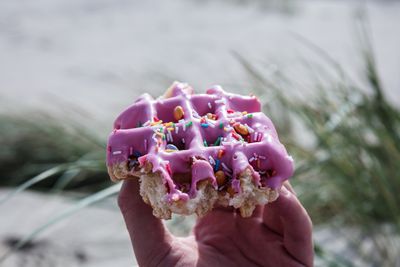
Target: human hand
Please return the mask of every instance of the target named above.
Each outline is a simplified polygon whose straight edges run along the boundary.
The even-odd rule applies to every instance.
[[[262,206],[258,206],[250,218],[243,218],[232,209],[228,208],[216,208],[203,217],[198,219],[191,235],[187,237],[175,237],[167,230],[161,220],[153,216],[151,207],[144,203],[139,193],[139,182],[135,180],[126,180],[123,184],[118,200],[132,243],[138,264],[142,266],[249,266],[313,266],[312,223],[307,213],[298,200],[289,184],[285,184],[282,188],[279,197],[275,202]]]

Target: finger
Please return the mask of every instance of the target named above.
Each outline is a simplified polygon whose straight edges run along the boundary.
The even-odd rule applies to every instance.
[[[296,193],[292,186],[288,180],[286,180],[283,184],[286,188],[287,189],[293,194],[296,196],[298,195]]]
[[[265,225],[278,234],[283,235],[283,227],[282,222],[280,216],[275,216],[277,215],[273,212],[274,205],[271,204],[273,203],[270,203],[266,205],[263,211],[263,220]],[[284,187],[290,191],[290,192],[296,196],[296,194],[293,188],[289,182],[290,181],[285,181],[282,187]],[[270,210],[271,210],[273,211],[269,211]]]
[[[172,236],[164,226],[163,222],[159,219],[153,216],[152,212],[152,208],[143,201],[139,193],[139,182],[136,178],[135,180],[128,180],[124,181],[118,198],[118,203],[124,218],[132,243],[134,251],[138,261],[139,265],[145,265],[152,261],[157,262],[157,258],[167,254],[171,247]]]
[[[193,232],[197,240],[206,241],[209,236],[209,233],[219,233],[233,231],[235,224],[236,210],[232,207],[217,207],[202,217],[200,217],[197,219],[195,227],[193,228]],[[210,237],[213,238],[213,236]]]
[[[249,217],[254,218],[262,218],[264,207],[265,206],[257,205],[254,210],[251,216]]]
[[[305,210],[295,195],[289,191],[286,187],[282,187],[279,198],[274,202],[266,205],[264,211],[263,219],[264,223],[268,228],[272,229],[283,236],[284,245],[288,252],[295,258],[306,265],[311,267],[313,260],[312,226],[310,218]]]

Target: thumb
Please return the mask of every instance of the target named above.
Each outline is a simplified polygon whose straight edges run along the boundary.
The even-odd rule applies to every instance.
[[[148,266],[152,263],[157,263],[161,261],[162,257],[166,255],[171,248],[172,236],[166,228],[161,220],[153,216],[152,212],[152,208],[143,201],[139,193],[139,182],[137,178],[133,180],[124,180],[118,199],[118,204],[123,215],[130,237],[136,258],[140,266]]]
[[[284,246],[293,257],[308,266],[312,266],[313,260],[312,224],[311,220],[306,211],[299,201],[296,196],[283,186],[282,186],[279,197],[276,201],[266,205],[264,210],[263,221],[266,226],[279,234],[283,235],[283,240]]]

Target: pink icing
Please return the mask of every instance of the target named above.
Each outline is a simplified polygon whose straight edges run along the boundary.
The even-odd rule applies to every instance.
[[[270,119],[264,114],[260,112],[261,108],[259,100],[254,96],[242,96],[225,92],[219,85],[207,90],[207,94],[193,94],[193,89],[188,85],[181,83],[175,83],[171,89],[169,98],[154,100],[149,94],[144,94],[132,105],[120,114],[114,123],[114,129],[109,138],[107,150],[107,162],[109,166],[123,162],[128,162],[130,154],[137,155],[141,167],[147,161],[151,163],[153,167],[152,172],[160,172],[168,189],[167,200],[178,199],[186,200],[196,196],[196,183],[202,180],[210,179],[214,187],[218,188],[214,174],[217,165],[219,170],[223,170],[229,179],[229,183],[236,192],[240,192],[240,182],[237,178],[240,172],[248,168],[252,171],[255,184],[276,189],[293,174],[293,160],[287,153],[285,148],[279,141],[277,133]],[[175,173],[187,173],[191,178],[190,190],[186,193],[181,191],[179,186],[173,178]],[[237,133],[232,126],[238,124],[248,125],[249,135],[242,136]],[[176,106],[181,106],[184,111],[183,121],[178,122],[174,120],[173,111]],[[166,143],[173,143],[180,150],[173,152],[165,152]],[[217,120],[204,119],[207,113],[216,114]],[[175,122],[168,126],[161,124],[153,125],[159,118],[164,123]],[[217,157],[222,149],[224,156]],[[205,139],[207,146],[203,145]]]

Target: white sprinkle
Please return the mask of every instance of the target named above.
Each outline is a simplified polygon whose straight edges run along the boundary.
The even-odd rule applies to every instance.
[[[150,120],[149,120],[142,125],[144,126],[148,126],[150,124]]]
[[[113,155],[117,155],[122,154],[122,151],[115,151],[114,150]]]
[[[258,132],[255,132],[254,135],[254,141],[258,141]]]
[[[251,157],[249,160],[250,163],[255,160],[255,157]]]
[[[181,123],[184,123],[185,121],[186,120],[182,119],[177,122]]]
[[[258,156],[258,158],[265,160],[267,158],[264,156]]]
[[[185,144],[185,140],[186,139],[182,138],[182,143]]]
[[[184,123],[183,126],[183,131],[186,131],[186,123]]]
[[[292,156],[288,155],[286,158],[290,161],[293,162],[294,161]]]
[[[215,165],[216,164],[214,159],[211,157],[213,156],[209,156],[209,161],[211,165]]]
[[[180,133],[179,132],[179,127],[177,125],[175,129],[176,130],[176,134]]]
[[[254,131],[254,129],[253,129],[246,124],[245,125],[250,133],[253,133]]]
[[[224,170],[228,172],[233,172],[225,165],[226,164],[222,162],[221,164]]]
[[[220,99],[213,101],[218,104],[220,103],[224,104],[225,103],[224,99]]]
[[[194,110],[192,111],[193,117],[198,118],[200,118],[199,114]]]
[[[171,133],[172,132],[168,131],[168,134],[170,138],[170,141],[173,142],[173,138]]]
[[[210,102],[208,102],[208,106],[211,110],[212,108],[212,106]]]
[[[270,135],[267,136],[267,141],[271,143],[272,141],[272,136]],[[260,139],[261,141],[261,138]]]

